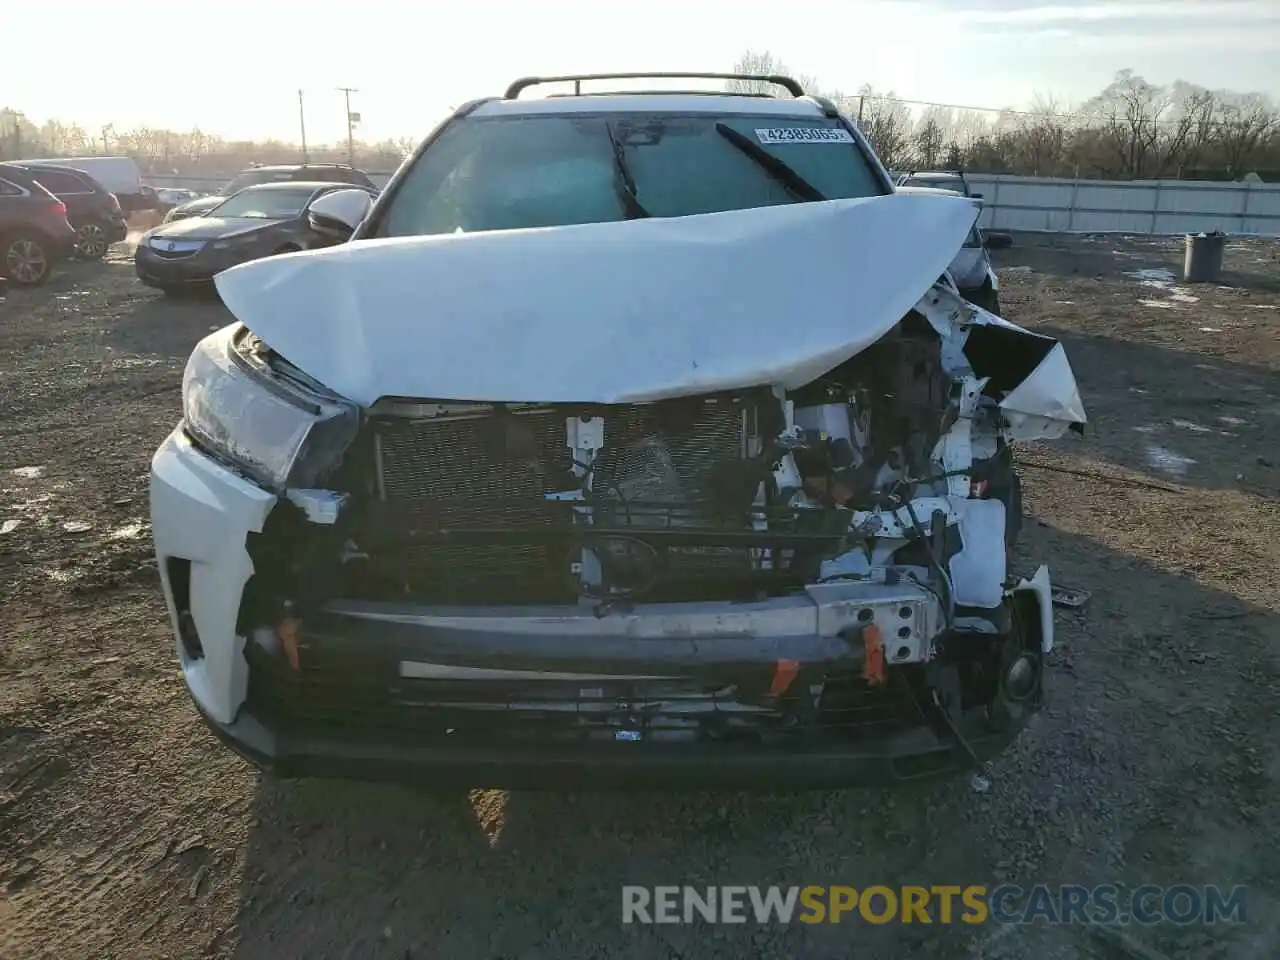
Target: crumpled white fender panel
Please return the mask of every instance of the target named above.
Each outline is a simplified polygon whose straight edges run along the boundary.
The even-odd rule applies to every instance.
[[[963,350],[971,329],[982,327],[997,328],[1014,337],[1032,338],[1049,348],[1034,368],[1023,368],[1013,373],[1023,379],[1000,399],[999,405],[1008,423],[1001,433],[1009,440],[1057,439],[1074,424],[1086,424],[1087,417],[1074,374],[1062,344],[1043,334],[1029,330],[966,302],[957,294],[937,284],[921,297],[916,307],[942,339],[943,364],[948,373],[958,380],[974,373]],[[995,371],[977,370],[978,376],[987,376]]]
[[[366,406],[385,396],[488,401],[633,403],[760,385],[801,387],[865,348],[888,332],[942,274],[975,220],[976,208],[962,197],[892,195],[874,198],[793,204],[687,217],[371,241],[253,261],[218,275],[217,289],[230,311],[289,361],[344,396]]]
[[[177,640],[177,613],[166,564],[167,557],[190,560],[190,593],[191,613],[205,654],[194,661],[186,656],[180,643],[176,643],[180,664],[193,698],[216,722],[232,722],[247,692],[247,666],[243,656],[244,639],[236,635],[235,629],[244,586],[255,571],[245,546],[248,532],[259,532],[277,497],[242,479],[195,450],[179,429],[169,436],[153,456],[150,495],[152,529],[166,602]]]

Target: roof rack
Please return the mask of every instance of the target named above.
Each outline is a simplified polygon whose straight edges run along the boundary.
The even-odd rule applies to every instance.
[[[534,86],[552,83],[573,82],[576,95],[581,95],[581,85],[582,81],[633,79],[709,79],[751,81],[771,83],[784,88],[797,99],[806,95],[801,84],[792,78],[779,75],[763,75],[727,73],[676,72],[640,72],[636,73],[616,73],[569,75],[542,77],[526,77],[516,80],[507,88],[503,99],[516,100],[524,90]]]
[[[755,98],[771,98],[770,94],[733,91],[666,89],[662,90],[617,90],[591,91],[579,93],[561,93],[549,94],[547,98],[588,97],[601,97],[625,95],[630,96],[717,96]]]

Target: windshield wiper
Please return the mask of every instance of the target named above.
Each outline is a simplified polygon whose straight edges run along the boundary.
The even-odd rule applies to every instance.
[[[636,185],[626,163],[623,145],[617,138],[611,124],[606,123],[605,128],[613,152],[616,177],[615,187],[628,219],[646,218],[651,215],[638,200]]]
[[[826,200],[825,196],[791,167],[738,131],[721,122],[717,122],[715,126],[716,131],[741,152],[754,161],[775,180],[803,201],[820,202]]]

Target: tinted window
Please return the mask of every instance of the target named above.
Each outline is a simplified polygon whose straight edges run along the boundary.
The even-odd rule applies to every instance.
[[[32,169],[28,172],[47,189],[55,195],[62,195],[76,193],[89,193],[93,191],[90,185],[72,173],[45,169]]]
[[[287,219],[300,215],[313,194],[314,188],[296,188],[248,189],[233,196],[206,214],[212,217],[243,217],[269,219]]]
[[[399,236],[549,226],[625,219],[625,208],[619,199],[610,128],[621,147],[641,204],[655,217],[681,216],[796,202],[796,196],[716,129],[719,121],[790,167],[828,199],[872,196],[886,192],[868,160],[838,120],[742,116],[609,114],[546,117],[468,118],[448,127],[410,170],[381,223],[379,235]]]
[[[0,196],[19,196],[23,194],[23,190],[16,185],[4,180],[0,179]]]
[[[235,177],[221,192],[229,196],[247,187],[270,182],[286,181],[293,178],[293,173],[289,171],[256,169],[245,171]]]

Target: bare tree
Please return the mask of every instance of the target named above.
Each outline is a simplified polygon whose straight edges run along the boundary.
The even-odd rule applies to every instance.
[[[918,126],[914,138],[915,157],[917,166],[926,169],[935,168],[941,156],[944,144],[944,133],[938,117],[926,113]]]
[[[857,118],[860,128],[886,167],[893,168],[908,161],[909,132],[911,119],[909,109],[890,93],[878,96],[870,86],[864,86],[856,98],[846,98],[843,102],[847,111]]]
[[[796,75],[791,72],[790,68],[768,51],[746,51],[734,65],[731,72],[741,74],[764,76],[788,76],[796,80],[807,93],[814,94],[820,89],[817,79],[811,75]],[[725,83],[728,92],[777,95],[779,89],[770,83],[760,81],[730,80]]]
[[[1101,172],[1126,179],[1137,179],[1146,176],[1159,157],[1160,119],[1172,102],[1169,92],[1149,83],[1128,68],[1118,72],[1112,82],[1085,107],[1099,122],[1099,144],[1106,153],[1098,162]]]
[[[1213,121],[1213,137],[1226,170],[1235,178],[1249,172],[1250,165],[1269,135],[1280,128],[1280,120],[1275,107],[1266,97],[1260,94],[1233,95],[1219,94]]]

